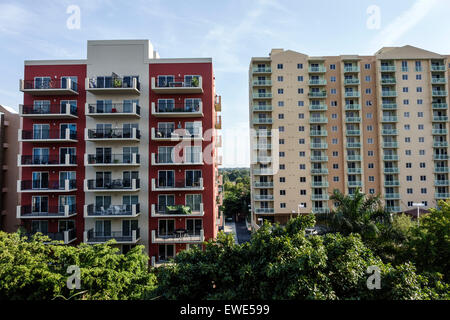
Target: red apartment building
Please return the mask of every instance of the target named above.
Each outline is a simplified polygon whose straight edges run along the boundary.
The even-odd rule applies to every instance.
[[[18,157],[20,203],[17,208],[17,216],[28,233],[41,232],[66,243],[100,243],[114,238],[124,253],[136,244],[145,245],[153,265],[169,260],[180,251],[214,238],[222,221],[219,211],[222,197],[218,170],[221,160],[217,150],[221,145],[221,137],[216,133],[221,127],[221,102],[215,91],[212,58],[182,59],[161,59],[148,40],[110,40],[104,41],[88,41],[87,60],[25,61],[24,80],[20,80],[20,89],[24,94],[24,103],[20,106],[21,126],[19,130],[20,151]]]

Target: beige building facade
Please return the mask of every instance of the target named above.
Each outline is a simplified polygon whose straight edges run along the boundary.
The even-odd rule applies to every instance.
[[[289,50],[273,49],[268,57],[255,57],[251,59],[249,74],[249,108],[251,135],[251,154],[252,214],[253,222],[258,223],[263,219],[283,223],[293,215],[305,213],[327,213],[334,208],[330,196],[335,188],[347,194],[353,194],[358,187],[366,194],[381,195],[387,209],[393,212],[402,212],[414,208],[413,203],[422,202],[426,208],[436,207],[438,200],[450,198],[448,173],[448,102],[449,56],[435,53],[411,46],[382,48],[373,56],[350,55],[313,57]]]

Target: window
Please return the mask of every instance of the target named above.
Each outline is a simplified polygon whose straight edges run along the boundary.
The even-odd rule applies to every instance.
[[[338,151],[333,151],[332,154],[333,157],[338,157]]]
[[[372,113],[367,113],[366,116],[367,119],[372,119]]]
[[[420,168],[426,168],[426,163],[425,162],[421,162],[419,165]]]
[[[413,181],[412,176],[406,176],[406,181],[412,181],[412,179]]]
[[[369,176],[368,182],[369,181],[370,182],[374,182],[375,181],[375,177],[373,176]]]
[[[406,163],[406,168],[412,168],[412,163]]]
[[[278,89],[278,94],[283,94],[284,92],[285,91],[281,88]]]
[[[330,64],[330,70],[335,70],[336,69],[336,65],[334,64]]]
[[[418,112],[418,117],[424,117],[424,113],[422,112]]]
[[[372,106],[372,101],[370,100],[366,100],[366,106]]]
[[[334,176],[333,179],[334,182],[339,182],[339,177],[338,176]]]
[[[185,198],[186,204],[186,206],[190,207],[192,211],[196,212],[200,212],[202,200],[202,194],[187,194]]]
[[[365,64],[365,68],[366,70],[370,70],[371,66],[371,64]]]
[[[368,138],[367,141],[368,144],[373,144],[373,138]]]
[[[427,192],[427,188],[421,188],[421,194],[426,194]]]
[[[302,183],[306,182],[306,177],[301,177],[300,176],[299,181]]]
[[[303,94],[304,92],[303,88],[298,88],[298,94]]]
[[[298,64],[297,65],[298,70],[299,69],[303,69],[303,65],[304,64],[300,63]]]
[[[411,154],[411,150],[405,150],[405,154],[406,156],[410,156]]]
[[[422,75],[421,74],[417,74],[416,76],[416,80],[422,80]]]
[[[373,169],[374,167],[374,163],[369,163],[368,166],[369,169]]]
[[[338,117],[339,116],[335,113],[332,114],[332,119],[337,119]]]
[[[300,151],[299,153],[299,157],[305,157],[306,153],[304,151]]]
[[[422,99],[418,99],[417,102],[418,105],[422,105],[423,104],[423,100]]]
[[[306,195],[306,190],[302,190],[304,189],[300,190],[300,195]]]
[[[336,163],[335,163],[331,166],[333,166],[333,169],[338,169],[339,167],[340,166]]]
[[[283,82],[283,76],[278,76],[277,78],[278,82]]]
[[[202,224],[202,219],[186,219],[186,227],[188,235],[195,235],[197,236],[201,234],[201,230],[203,229]]]
[[[423,130],[424,129],[424,125],[423,124],[419,124],[418,126],[418,130]]]
[[[299,113],[298,116],[299,119],[304,119],[304,114],[303,113]]]
[[[200,146],[186,146],[184,149],[184,162],[187,163],[201,163],[202,161],[202,147]]]
[[[416,92],[422,92],[422,87],[417,87],[416,90]]]
[[[285,152],[280,151],[279,153],[279,157],[285,157]]]
[[[278,104],[279,107],[283,107],[284,105],[284,101],[279,101]]]
[[[286,180],[285,177],[280,177],[279,181],[281,182],[279,183],[285,183]]]
[[[284,139],[279,139],[279,144],[282,145],[286,142],[285,141]]]
[[[413,194],[413,189],[411,188],[407,188],[407,194]]]
[[[330,78],[330,82],[336,82],[336,76],[331,76]]]
[[[333,94],[333,95],[337,93],[337,89],[334,88],[330,90],[331,94]]]
[[[277,67],[277,69],[283,69],[283,64],[278,64]]]
[[[366,82],[371,82],[371,77],[370,76],[366,76],[365,79]]]
[[[332,144],[338,144],[338,139],[337,138],[333,138],[332,140]]]
[[[279,167],[280,170],[285,170],[285,165],[284,164],[280,164]]]
[[[409,99],[404,99],[403,102],[404,105],[409,105]]]
[[[371,194],[375,194],[375,189],[371,188],[369,190],[370,195]]]
[[[280,120],[284,119],[284,114],[278,114],[278,119],[280,119]]]
[[[402,76],[402,80],[408,80],[408,75],[404,74]]]
[[[336,107],[337,105],[337,101],[331,101],[331,105],[332,107]]]
[[[336,126],[332,126],[332,130],[333,132],[337,132],[338,131],[338,127]]]
[[[200,170],[186,170],[185,173],[185,186],[188,187],[200,187],[201,183],[200,184],[200,180],[202,177],[202,171]]]
[[[418,143],[423,143],[424,141],[424,137],[419,137],[418,141],[420,142]]]
[[[408,118],[410,115],[410,113],[408,112],[404,112],[404,117]]]
[[[280,208],[286,208],[286,203],[280,203]]]
[[[306,169],[306,165],[304,164],[300,164],[299,167],[300,170],[305,170]]]
[[[284,126],[279,126],[278,128],[279,132],[284,132]]]
[[[299,131],[302,132],[303,132],[305,127],[303,126],[299,126]]]
[[[301,138],[300,140],[299,138],[299,144],[305,144],[305,139]]]
[[[304,101],[298,101],[298,106],[300,106],[300,107],[304,106]]]
[[[367,131],[373,131],[373,126],[372,125],[368,125],[367,127]]]
[[[411,142],[410,137],[405,137],[405,143],[410,143]]]
[[[406,130],[410,130],[410,126],[411,125],[407,124],[405,125],[404,126],[405,131]]]
[[[425,155],[425,150],[419,150],[419,155]]]
[[[403,87],[402,89],[404,93],[407,93],[408,91],[408,87]]]
[[[280,195],[282,196],[286,195],[286,191],[284,190],[280,190]]]
[[[303,76],[298,76],[297,78],[298,82],[303,82],[303,78],[304,80]]]
[[[374,156],[374,151],[368,151],[368,156]]]
[[[372,92],[371,88],[366,88],[365,93],[367,94],[371,94]]]

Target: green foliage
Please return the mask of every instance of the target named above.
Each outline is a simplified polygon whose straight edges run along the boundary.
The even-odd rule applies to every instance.
[[[236,178],[234,182],[228,180],[224,182],[224,197],[222,209],[226,217],[229,217],[237,213],[248,213],[248,206],[250,203],[250,182],[249,177],[245,176]]]
[[[148,258],[143,252],[143,246],[137,246],[124,255],[119,253],[118,249],[106,244],[90,245],[82,244],[77,247],[61,245],[61,243],[43,244],[50,239],[41,235],[37,235],[28,240],[17,233],[11,234],[0,232],[0,300],[6,299],[11,300],[17,299],[24,300],[49,300],[58,296],[69,297],[73,296],[77,299],[137,299],[150,296],[155,284],[155,277],[147,268]],[[81,290],[87,290],[83,295],[74,296],[79,290],[69,290],[66,285],[67,269],[71,265],[76,265],[80,267],[81,273]]]

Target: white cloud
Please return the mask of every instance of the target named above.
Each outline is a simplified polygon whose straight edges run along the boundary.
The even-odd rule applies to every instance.
[[[444,0],[417,0],[412,7],[405,11],[391,23],[380,31],[372,41],[370,51],[373,52],[385,46],[390,46],[395,45],[398,40],[405,34],[418,24],[422,19],[426,17],[431,10]]]
[[[0,32],[8,34],[18,34],[28,26],[30,21],[34,18],[34,14],[18,5],[12,4],[0,4]]]

